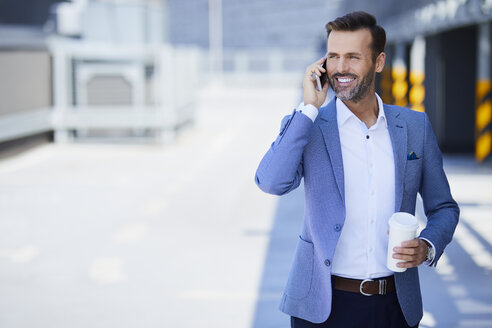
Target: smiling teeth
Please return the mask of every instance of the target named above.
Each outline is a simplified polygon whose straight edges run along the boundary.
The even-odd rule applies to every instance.
[[[350,78],[339,78],[338,81],[344,83],[350,82],[354,80]]]

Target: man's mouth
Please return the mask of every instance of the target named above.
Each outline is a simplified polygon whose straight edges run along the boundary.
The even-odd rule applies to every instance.
[[[348,85],[356,79],[353,77],[336,77],[337,82],[341,85],[344,86],[344,85]]]
[[[338,81],[342,83],[346,83],[350,82],[354,80],[353,78],[339,78]]]

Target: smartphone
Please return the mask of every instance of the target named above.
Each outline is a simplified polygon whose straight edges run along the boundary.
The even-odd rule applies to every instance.
[[[317,88],[320,92],[321,90],[328,79],[328,75],[326,71],[320,76],[319,78],[316,74],[317,86]],[[325,61],[323,63],[322,67],[326,70],[326,58]]]

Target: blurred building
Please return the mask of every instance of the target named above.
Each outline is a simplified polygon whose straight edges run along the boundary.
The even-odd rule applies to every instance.
[[[163,116],[172,118],[177,126],[191,117],[193,99],[186,99],[186,90],[197,76],[206,76],[210,73],[220,81],[252,84],[262,79],[271,83],[298,83],[305,66],[324,53],[326,38],[324,27],[329,20],[353,10],[364,10],[374,14],[385,28],[388,36],[386,68],[378,78],[378,90],[386,102],[428,112],[443,152],[474,154],[480,162],[491,157],[492,147],[491,121],[492,117],[490,56],[492,5],[491,0],[385,0],[367,1],[314,0],[301,2],[292,0],[78,0],[68,1],[38,0],[0,0],[0,97],[0,142],[38,133],[57,131],[58,140],[90,134],[103,127],[130,129],[136,135],[148,133]],[[128,115],[117,118],[110,106],[126,107]],[[160,106],[183,108],[177,111],[148,114]],[[179,62],[193,61],[189,72]],[[164,70],[176,77],[172,84]],[[102,121],[92,126],[95,116]],[[136,127],[131,122],[144,122]],[[190,47],[199,49],[192,54]]]
[[[252,0],[248,1],[228,0],[221,0],[223,27],[223,46],[227,49],[266,49],[277,48],[285,50],[304,48],[311,49],[324,40],[325,36],[324,26],[328,20],[335,18],[340,1],[312,0],[303,2],[284,0]],[[202,47],[209,47],[209,9],[213,10],[218,1],[210,0],[190,0],[186,1],[174,0],[169,0],[168,4],[170,15],[170,41],[178,44],[189,43],[196,44]]]
[[[171,46],[167,41],[167,8],[165,0],[129,0],[17,1],[0,0],[0,89],[0,147],[20,140],[37,136],[63,142],[83,137],[109,137],[156,140],[160,142],[171,140],[178,129],[193,120],[194,102],[197,87],[198,51],[192,46]],[[179,74],[174,67],[183,67]]]
[[[169,24],[169,40],[174,44],[194,44],[206,49],[210,49],[210,56],[200,63],[212,71],[219,71],[225,80],[231,79],[237,83],[252,77],[259,79],[269,76],[277,83],[284,81],[300,83],[299,76],[304,70],[306,65],[325,53],[325,34],[324,26],[327,20],[336,17],[336,10],[340,1],[312,0],[308,2],[268,0],[239,1],[235,0],[168,0]]]
[[[379,91],[387,103],[392,103],[427,112],[433,124],[436,135],[443,151],[450,153],[474,153],[479,161],[489,158],[492,148],[491,123],[492,113],[490,73],[490,21],[492,17],[492,0],[405,0],[401,1],[387,0],[367,1],[363,0],[341,1],[315,0],[310,1],[272,0],[235,1],[191,0],[187,1],[169,0],[170,24],[169,35],[170,41],[177,44],[192,43],[205,48],[214,47],[213,36],[216,24],[210,24],[210,7],[220,1],[222,16],[220,28],[223,55],[219,53],[223,71],[254,70],[275,71],[274,63],[279,63],[277,70],[298,70],[324,52],[325,40],[324,24],[335,17],[356,10],[364,10],[375,15],[388,33],[388,57],[386,69],[378,80]]]

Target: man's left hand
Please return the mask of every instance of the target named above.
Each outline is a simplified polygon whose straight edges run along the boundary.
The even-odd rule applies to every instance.
[[[426,260],[429,246],[422,239],[417,238],[402,242],[401,247],[395,247],[393,250],[393,258],[403,260],[407,262],[396,263],[399,268],[409,268],[417,266],[421,264]]]

